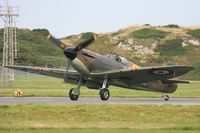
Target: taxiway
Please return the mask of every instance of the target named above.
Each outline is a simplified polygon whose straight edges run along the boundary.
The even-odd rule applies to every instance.
[[[100,98],[84,97],[80,97],[78,101],[71,101],[69,98],[65,97],[0,97],[0,105],[15,104],[131,104],[150,105],[161,105],[165,104],[178,105],[200,105],[200,98],[170,98],[170,100],[165,102],[163,98],[111,98],[107,101],[101,101]]]

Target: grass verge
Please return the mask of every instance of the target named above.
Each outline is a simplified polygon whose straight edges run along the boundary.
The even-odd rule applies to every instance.
[[[156,39],[157,38],[163,38],[169,34],[170,33],[166,32],[160,30],[154,29],[145,28],[143,29],[132,32],[132,35],[137,38],[146,38],[144,39],[152,38]]]
[[[5,130],[0,130],[0,133],[37,133],[35,132],[40,133],[72,133],[104,133],[136,133],[170,133],[199,133],[199,129],[181,129],[130,129],[126,128],[122,129],[118,128],[114,129],[98,129],[100,128],[94,129],[63,129],[52,129],[46,128],[48,129],[21,129],[11,130],[3,129]]]
[[[47,128],[63,129],[63,131],[66,127],[69,131],[75,128],[88,129],[118,129],[148,129],[157,130],[155,129],[164,130],[199,130],[200,124],[200,106],[186,106],[164,105],[89,105],[85,104],[77,105],[57,105],[35,104],[28,104],[24,105],[0,105],[0,130],[7,130],[5,131],[14,130],[18,130],[49,129]]]

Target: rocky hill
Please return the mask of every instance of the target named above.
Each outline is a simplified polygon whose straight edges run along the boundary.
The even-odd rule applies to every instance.
[[[97,33],[97,40],[91,45],[87,49],[92,50],[101,54],[114,53],[127,58],[129,60],[138,64],[142,66],[161,65],[173,65],[175,64],[184,65],[182,64],[195,66],[195,70],[189,74],[183,77],[186,78],[200,80],[200,27],[180,27],[176,25],[158,26],[154,26],[146,25],[144,26],[134,26],[119,30],[119,31],[107,33]],[[20,48],[18,61],[17,61],[19,65],[33,65],[42,66],[57,67],[64,66],[66,60],[61,50],[54,45],[46,39],[47,33],[48,35],[48,30],[42,29],[28,30],[30,29],[18,29],[19,38],[19,42]],[[90,32],[86,33],[83,33],[79,35],[74,35],[62,38],[62,42],[70,43],[76,45],[81,39],[86,38],[92,33]],[[2,58],[2,40],[3,30],[0,30],[0,58]]]

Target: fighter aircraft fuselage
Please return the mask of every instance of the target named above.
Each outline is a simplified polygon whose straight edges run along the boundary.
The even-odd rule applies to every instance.
[[[45,68],[38,67],[20,66],[6,66],[6,67],[14,69],[36,73],[55,77],[60,78],[64,77],[64,81],[67,83],[77,84],[77,87],[73,88],[69,91],[69,96],[71,100],[78,100],[80,93],[80,87],[83,85],[90,89],[99,89],[100,98],[103,100],[108,100],[110,93],[108,89],[109,85],[123,87],[129,89],[134,89],[138,90],[158,92],[165,93],[172,93],[176,91],[177,87],[177,83],[188,83],[187,81],[175,80],[173,78],[180,76],[192,70],[193,68],[189,66],[180,65],[170,66],[161,66],[145,67],[141,67],[129,61],[125,58],[114,54],[101,55],[97,53],[84,49],[86,47],[91,44],[96,39],[96,35],[92,35],[89,39],[84,40],[75,47],[72,47],[55,38],[50,34],[47,38],[58,46],[63,49],[64,54],[67,60],[68,60],[66,70],[61,69]],[[72,66],[76,71],[70,71],[68,66]],[[170,99],[167,95],[166,100]]]

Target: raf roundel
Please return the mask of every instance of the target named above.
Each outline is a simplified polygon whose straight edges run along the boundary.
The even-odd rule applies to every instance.
[[[148,71],[150,72],[148,73],[155,75],[168,75],[173,74],[173,71],[172,70],[162,69],[153,69]]]

